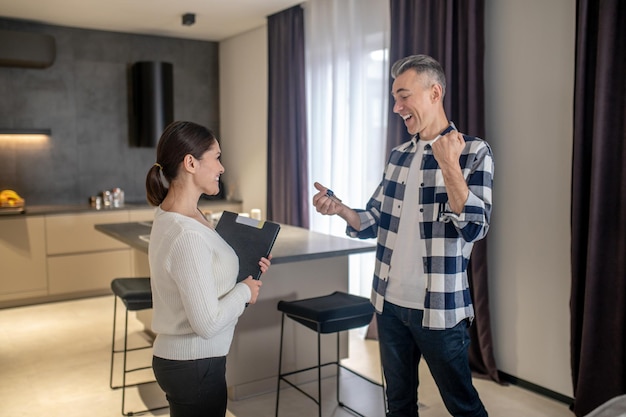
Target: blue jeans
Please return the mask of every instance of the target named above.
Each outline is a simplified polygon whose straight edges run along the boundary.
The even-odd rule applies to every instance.
[[[153,370],[158,383],[166,395],[170,408],[170,417],[212,417],[225,416],[227,405],[227,391],[225,375],[226,357],[217,357],[204,359],[183,361],[162,359],[158,357],[153,357]]]
[[[400,307],[385,301],[382,314],[377,314],[377,319],[381,356],[387,387],[388,417],[419,417],[418,404],[418,392],[419,379],[418,366],[422,355],[426,361],[448,411],[453,417],[486,417],[487,413],[472,383],[468,357],[468,348],[470,342],[467,319],[451,329],[441,330],[430,330],[422,327],[423,311]]]

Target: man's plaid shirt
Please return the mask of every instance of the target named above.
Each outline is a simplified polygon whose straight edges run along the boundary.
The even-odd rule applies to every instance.
[[[432,329],[444,329],[453,327],[464,318],[473,319],[474,313],[466,271],[474,242],[483,238],[488,231],[491,211],[494,164],[490,147],[483,139],[463,135],[466,143],[460,159],[463,174],[469,187],[469,195],[461,214],[457,215],[450,210],[442,173],[434,157],[430,145],[426,146],[421,164],[424,179],[419,192],[419,204],[404,201],[404,191],[409,169],[419,141],[415,138],[393,149],[381,182],[370,199],[365,210],[357,209],[361,221],[360,232],[348,226],[346,233],[351,237],[366,238],[377,238],[376,260],[371,300],[377,311],[382,311],[392,255],[395,247],[403,243],[396,240],[401,210],[419,210],[420,224],[416,230],[426,241],[426,255],[422,260],[426,278],[426,290],[423,326]],[[442,135],[455,127],[451,125]]]

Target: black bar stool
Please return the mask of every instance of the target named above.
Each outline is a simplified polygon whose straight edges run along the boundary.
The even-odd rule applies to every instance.
[[[141,277],[137,278],[117,278],[112,280],[111,284],[111,288],[114,294],[113,329],[111,352],[110,389],[117,389],[122,388],[122,415],[127,416],[168,408],[168,406],[164,406],[138,411],[125,412],[126,388],[153,383],[156,381],[152,380],[137,383],[127,384],[126,379],[127,374],[151,368],[152,365],[128,369],[127,364],[127,358],[128,352],[152,348],[152,343],[142,346],[131,348],[128,347],[128,319],[129,311],[138,311],[152,308],[152,295],[149,277]],[[125,304],[124,343],[123,348],[116,348],[115,342],[116,338],[117,306],[118,297]],[[122,354],[123,358],[123,362],[122,385],[113,385],[113,373],[116,354]]]
[[[386,409],[385,400],[384,383],[379,383],[368,378],[341,364],[340,359],[340,332],[365,326],[371,322],[375,310],[367,298],[336,291],[329,295],[293,301],[279,301],[277,307],[282,313],[278,379],[276,405],[276,417],[278,416],[281,380],[285,382],[318,404],[318,415],[322,417],[321,368],[330,365],[337,365],[336,383],[337,391],[336,390],[337,401],[340,406],[349,410],[356,415],[364,416],[357,411],[343,403],[340,398],[340,369],[344,369],[365,380],[382,388],[383,404]],[[289,372],[282,372],[282,359],[285,316],[309,328],[317,333],[317,339],[318,365]],[[298,386],[287,379],[290,375],[317,369],[318,396],[316,398],[303,390]],[[321,334],[335,333],[337,342],[336,360],[321,364]]]

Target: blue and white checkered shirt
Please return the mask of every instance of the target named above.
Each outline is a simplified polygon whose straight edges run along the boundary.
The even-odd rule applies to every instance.
[[[403,243],[396,240],[402,210],[419,210],[419,231],[426,244],[426,256],[421,259],[426,277],[426,289],[423,326],[432,329],[445,329],[453,327],[465,318],[473,319],[474,313],[467,275],[467,268],[474,242],[483,238],[488,231],[492,204],[492,191],[494,164],[491,149],[485,140],[464,135],[465,147],[460,158],[461,168],[469,188],[469,195],[461,214],[457,215],[450,209],[442,173],[432,153],[432,148],[427,145],[420,167],[423,171],[423,182],[419,191],[419,203],[417,207],[412,203],[404,200],[404,189],[413,157],[418,146],[416,137],[392,150],[382,180],[364,209],[357,209],[361,221],[360,232],[348,226],[346,231],[349,236],[361,238],[377,238],[376,260],[371,300],[377,311],[382,312],[392,255],[396,246]],[[452,123],[441,135],[455,128]]]

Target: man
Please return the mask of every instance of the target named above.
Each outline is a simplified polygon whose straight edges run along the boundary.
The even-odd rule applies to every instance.
[[[437,61],[427,55],[414,55],[399,60],[392,67],[394,112],[401,116],[412,139],[392,150],[382,180],[364,209],[352,209],[343,204],[323,185],[315,183],[318,192],[312,199],[317,211],[326,215],[338,215],[347,221],[347,234],[352,237],[365,238],[377,237],[376,261],[371,299],[376,309],[381,356],[387,385],[388,417],[414,417],[419,415],[417,392],[419,381],[418,366],[422,356],[426,360],[447,409],[452,416],[485,417],[487,413],[472,383],[468,357],[469,336],[468,329],[474,315],[466,270],[474,242],[484,237],[488,231],[491,209],[491,193],[494,166],[490,147],[484,140],[460,134],[446,116],[443,105],[446,84],[443,70]]]

